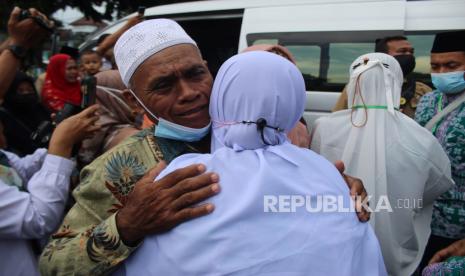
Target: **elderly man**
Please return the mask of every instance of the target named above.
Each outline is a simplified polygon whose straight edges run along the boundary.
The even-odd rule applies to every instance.
[[[392,36],[379,39],[376,40],[375,51],[376,52],[384,53],[393,56],[400,64],[404,78],[402,89],[400,105],[400,109],[403,113],[412,118],[414,117],[418,102],[423,95],[432,91],[430,87],[413,79],[410,74],[414,69],[416,64],[413,45],[403,36]],[[348,108],[348,102],[347,89],[345,87],[332,111],[334,112]]]
[[[436,200],[433,209],[433,216],[431,225],[432,233],[427,246],[423,260],[422,265],[426,264],[436,252],[447,247],[457,241],[465,238],[465,104],[465,31],[457,31],[437,34],[431,51],[431,77],[436,90],[425,95],[421,100],[415,115],[415,120],[420,124],[430,130],[436,137],[448,155],[451,162],[452,177],[456,185]],[[448,249],[442,258],[435,258],[435,263],[455,254],[450,250],[458,246],[454,245]]]
[[[205,172],[204,165],[194,165],[178,170],[155,182],[155,178],[164,166],[154,167],[163,161],[169,162],[181,154],[196,152],[210,152],[210,129],[209,100],[212,87],[212,77],[195,43],[175,21],[164,19],[154,19],[137,24],[122,35],[115,46],[115,57],[123,81],[130,89],[138,102],[150,116],[156,127],[142,131],[104,154],[84,169],[81,174],[81,184],[73,193],[76,203],[65,218],[62,225],[42,254],[40,261],[41,272],[45,275],[56,274],[106,274],[127,258],[146,236],[165,232],[183,222],[213,212],[214,205],[208,203],[192,206],[220,192],[218,174]],[[366,194],[361,183],[346,178],[353,194]],[[361,219],[367,220],[367,213],[360,213]]]

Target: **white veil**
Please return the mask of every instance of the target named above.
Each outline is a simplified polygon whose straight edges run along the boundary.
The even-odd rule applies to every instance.
[[[421,259],[430,231],[431,212],[434,199],[447,190],[453,183],[450,177],[450,163],[447,156],[434,136],[410,118],[397,110],[400,102],[402,79],[402,72],[399,64],[393,57],[380,53],[362,55],[352,63],[350,70],[351,75],[348,90],[348,110],[343,110],[317,120],[313,134],[311,148],[332,161],[340,159],[344,161],[347,174],[361,178],[369,195],[373,196],[370,201],[372,208],[382,207],[380,212],[373,213],[370,221],[380,242],[387,269],[390,274],[399,275],[411,275]],[[408,202],[409,206],[397,206]],[[388,207],[392,207],[392,212],[388,212]],[[390,200],[386,205],[384,199]]]

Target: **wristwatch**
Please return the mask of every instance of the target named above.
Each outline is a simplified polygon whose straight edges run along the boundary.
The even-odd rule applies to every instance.
[[[21,46],[17,45],[10,45],[8,48],[11,52],[16,58],[21,59],[25,57],[27,52],[25,48]]]

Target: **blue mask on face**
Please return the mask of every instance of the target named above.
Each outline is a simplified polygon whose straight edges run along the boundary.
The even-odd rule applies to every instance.
[[[158,123],[155,129],[154,136],[159,137],[189,142],[199,141],[208,134],[210,130],[211,122],[206,126],[199,129],[195,128],[191,128],[176,124],[163,119],[164,118],[159,118]]]
[[[456,94],[465,90],[465,82],[464,75],[465,71],[455,71],[457,72],[441,73],[431,73],[431,76],[433,84],[439,91],[445,94]]]
[[[166,120],[158,117],[153,114],[142,102],[135,94],[132,90],[129,90],[144,109],[147,113],[157,120],[158,120],[158,124],[155,128],[154,135],[155,137],[159,137],[181,141],[190,142],[198,141],[205,137],[210,131],[211,122],[206,126],[202,128],[192,128],[183,126]]]

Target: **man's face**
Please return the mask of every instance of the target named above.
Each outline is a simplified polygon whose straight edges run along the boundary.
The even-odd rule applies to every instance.
[[[75,60],[73,59],[68,59],[66,63],[65,70],[65,78],[68,82],[73,83],[77,81],[78,75],[79,74],[77,65]]]
[[[435,53],[431,53],[431,62],[430,60],[431,68],[431,73],[445,73],[457,71],[465,71],[465,52],[457,51],[458,52]]]
[[[82,64],[85,72],[90,75],[94,75],[99,72],[99,71],[101,67],[101,59],[99,55],[97,54],[87,54],[82,56],[81,61]]]
[[[392,56],[401,55],[413,55],[414,53],[414,49],[410,42],[406,40],[392,40],[394,41],[390,41],[387,43],[388,49],[388,54]]]
[[[199,51],[195,46],[188,44],[182,44],[167,48],[153,55],[145,61],[137,68],[130,81],[130,85],[133,91],[152,113],[166,120],[188,127],[195,128],[201,128],[206,126],[210,122],[209,109],[209,100],[211,92],[213,80],[204,60],[203,61]]]

